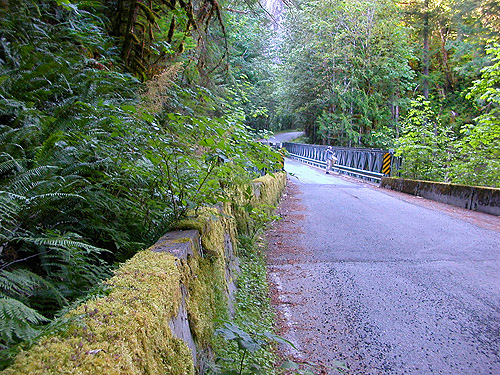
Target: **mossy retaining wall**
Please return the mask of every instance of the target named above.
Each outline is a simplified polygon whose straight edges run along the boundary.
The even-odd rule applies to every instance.
[[[469,186],[456,184],[404,179],[387,177],[383,177],[381,183],[381,187],[419,196],[444,203],[476,211],[484,212],[490,214],[500,216],[500,189],[496,188]]]
[[[149,249],[140,252],[121,266],[107,283],[110,287],[107,295],[84,303],[70,313],[70,322],[61,332],[44,338],[29,350],[19,354],[12,365],[0,373],[4,375],[82,374],[131,375],[147,374],[156,375],[162,374],[177,375],[204,373],[211,354],[210,346],[214,329],[214,319],[228,317],[228,302],[233,291],[237,270],[237,223],[249,222],[246,205],[276,204],[286,183],[286,174],[280,173],[256,179],[250,187],[236,191],[231,201],[215,207],[203,209],[198,217],[180,222],[178,231],[168,233]]]

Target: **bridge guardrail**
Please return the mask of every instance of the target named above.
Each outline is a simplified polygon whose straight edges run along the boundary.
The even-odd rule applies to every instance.
[[[337,155],[338,160],[333,169],[343,173],[380,182],[382,177],[391,175],[391,171],[399,169],[399,159],[394,157],[391,152],[380,149],[358,148],[332,147]],[[288,142],[281,144],[288,152],[291,157],[321,168],[326,168],[326,152],[327,146],[292,143]]]

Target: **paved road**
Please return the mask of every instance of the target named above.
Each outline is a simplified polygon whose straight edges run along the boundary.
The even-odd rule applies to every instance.
[[[265,143],[278,143],[289,142],[304,135],[304,132],[300,131],[296,132],[291,132],[276,134],[268,139],[262,140],[261,141]]]
[[[351,182],[287,159],[286,170],[292,174],[287,194],[279,210],[284,217],[270,232],[269,272],[274,292],[273,300],[278,312],[283,335],[296,344],[298,351],[290,350],[297,359],[330,365],[337,360],[345,362],[350,369],[349,374],[500,374],[500,218],[458,209],[416,198],[406,199],[403,194],[386,191],[370,185]],[[329,374],[337,374],[335,370],[325,370]]]

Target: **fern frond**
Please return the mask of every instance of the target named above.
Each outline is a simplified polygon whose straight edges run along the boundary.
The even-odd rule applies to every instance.
[[[53,166],[41,166],[26,171],[18,175],[14,178],[10,180],[6,186],[3,187],[7,190],[13,191],[19,194],[25,194],[29,192],[33,187],[33,185],[37,178],[43,178],[47,176],[50,172],[48,171],[54,171],[60,168]]]
[[[8,191],[0,190],[0,196],[4,196],[9,198],[18,202],[24,202],[28,199],[25,196]]]
[[[0,341],[5,344],[11,344],[19,340],[28,340],[36,336],[40,331],[34,327],[40,325],[49,321],[46,317],[19,301],[10,297],[2,296],[0,299]]]
[[[6,295],[15,296],[24,295],[28,294],[30,290],[37,286],[37,283],[32,280],[31,278],[24,274],[22,270],[18,270],[11,272],[4,270],[0,271],[0,292]]]
[[[2,296],[4,297],[0,297],[0,320],[9,320],[7,319],[22,321],[33,324],[38,324],[43,323],[48,321],[48,319],[38,312],[15,299],[8,297]]]
[[[98,161],[92,162],[82,162],[74,163],[67,167],[62,169],[60,173],[64,176],[77,173],[78,174],[93,174],[97,172],[103,173],[99,170],[111,163],[111,159],[107,158],[106,159],[102,159]]]
[[[19,205],[9,196],[5,195],[0,192],[0,228],[5,228],[5,226],[15,226],[17,223],[17,217],[19,210]]]
[[[14,158],[9,154],[5,153],[1,153],[0,158],[7,158],[9,159],[0,163],[0,176],[6,175],[10,172],[15,171],[13,172],[18,172],[22,171],[23,168],[19,161]]]
[[[2,125],[0,127],[0,144],[2,144],[4,148],[6,143],[7,144],[12,143],[10,140],[11,136],[16,133],[17,129],[12,128],[8,126]],[[5,104],[7,104],[6,100],[3,97],[2,100]],[[0,113],[4,112],[5,111],[0,111]],[[22,102],[17,102],[20,103]]]
[[[108,250],[101,248],[82,242],[69,239],[65,237],[15,237],[11,239],[14,240],[29,243],[37,245],[42,245],[50,248],[63,249],[74,247],[79,248],[85,249],[89,253],[93,252],[99,254],[99,253],[108,252]]]
[[[25,269],[17,269],[12,271],[2,270],[0,272],[0,293],[5,295],[23,301],[33,295],[33,291],[42,288],[49,291],[51,294],[60,305],[65,305],[67,301],[58,289],[48,280],[35,273]]]
[[[64,138],[64,131],[56,131],[49,136],[43,143],[42,145],[38,147],[35,153],[34,159],[37,164],[44,164],[47,162],[48,156],[52,154],[54,150],[54,146],[55,146],[57,142]]]
[[[45,194],[41,194],[31,197],[26,200],[26,204],[31,205],[50,205],[55,203],[56,201],[70,199],[79,199],[86,200],[83,196],[77,194],[61,193],[47,193]]]
[[[18,115],[17,121],[23,122],[22,126],[15,128],[11,128],[11,130],[6,132],[4,142],[11,145],[19,145],[27,143],[31,143],[31,141],[36,139],[40,131],[38,125],[33,124],[38,121],[34,120],[37,116],[32,111],[27,109]],[[22,150],[24,150],[24,147],[20,146]]]

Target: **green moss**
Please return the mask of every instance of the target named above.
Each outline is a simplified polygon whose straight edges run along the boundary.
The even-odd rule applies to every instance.
[[[55,336],[44,339],[30,350],[19,355],[13,365],[1,373],[6,375],[41,374],[109,374],[132,375],[149,373],[194,374],[194,366],[189,347],[181,340],[174,337],[170,331],[167,321],[177,314],[181,299],[179,283],[183,270],[172,255],[147,250],[139,253],[121,267],[113,278],[108,281],[112,288],[108,296],[91,301],[77,308],[71,315],[78,317],[64,336]]]
[[[196,218],[192,218],[181,221],[176,225],[176,229],[195,229],[200,232],[203,250],[209,255],[217,257],[224,257],[224,249],[225,233],[229,233],[233,245],[236,245],[236,229],[234,219],[231,215],[231,210],[229,205],[221,205],[218,207],[208,207],[200,209]]]
[[[254,180],[251,186],[239,186],[235,188],[231,197],[233,213],[236,221],[238,233],[251,233],[253,229],[253,225],[249,215],[249,207],[256,207],[264,205],[275,206],[278,202],[281,196],[283,190],[286,184],[286,173],[277,173],[273,175],[266,175]]]
[[[190,267],[195,277],[192,277],[189,282],[188,287],[190,297],[188,301],[188,312],[190,325],[196,340],[200,347],[211,347],[214,329],[214,321],[217,319],[222,319],[227,317],[227,293],[226,282],[224,276],[224,265],[221,259],[204,259],[194,260],[190,261]]]
[[[236,227],[235,222],[231,215],[230,205],[225,204],[220,206],[200,209],[197,217],[184,220],[177,225],[177,229],[197,229],[201,234],[202,247],[206,257],[189,258],[188,263],[190,273],[185,281],[189,291],[188,308],[189,322],[197,343],[201,347],[211,347],[214,329],[213,322],[217,319],[227,318],[227,311],[229,291],[226,264],[234,254],[226,254],[228,245],[232,249],[236,249]],[[226,234],[229,236],[230,245],[226,243]]]

